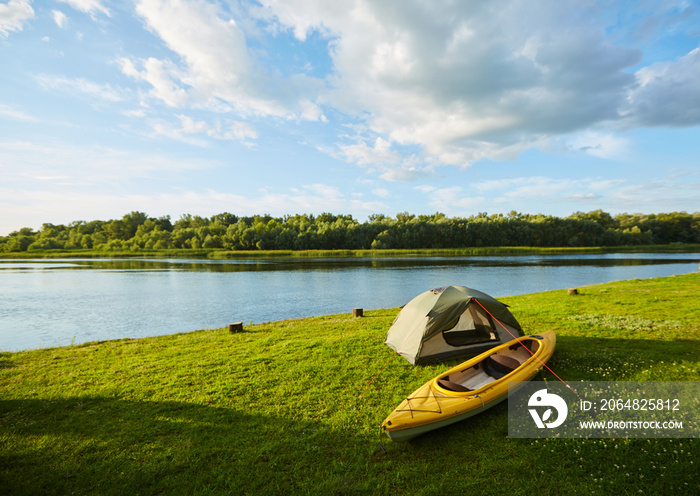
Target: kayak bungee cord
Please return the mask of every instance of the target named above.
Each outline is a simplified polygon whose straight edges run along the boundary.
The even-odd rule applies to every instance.
[[[431,396],[421,396],[409,397],[405,399],[408,409],[396,410],[399,411],[410,411],[412,419],[413,417],[413,412],[420,412],[435,413],[442,414],[442,409],[440,403],[432,388],[429,389],[432,394],[432,398],[438,406],[438,410],[431,410],[415,409],[411,406],[410,401],[420,399],[430,399]]]
[[[577,396],[582,399],[580,395],[565,381],[562,379],[548,366],[538,357],[535,354],[535,353],[522,343],[522,341],[516,336],[503,324],[484,307],[476,298],[472,298],[472,301],[474,301],[490,316],[517,341],[524,348],[544,366],[548,370],[560,381]]]

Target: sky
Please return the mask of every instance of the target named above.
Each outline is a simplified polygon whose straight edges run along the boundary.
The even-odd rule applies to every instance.
[[[114,0],[0,0],[0,236],[25,227],[119,218],[134,210],[178,220],[182,214],[207,216],[228,212],[238,215],[350,214],[362,222],[371,214],[432,214],[439,211],[450,217],[515,212],[563,216],[600,209],[612,213],[700,212],[700,1],[499,0],[495,2],[431,0]]]

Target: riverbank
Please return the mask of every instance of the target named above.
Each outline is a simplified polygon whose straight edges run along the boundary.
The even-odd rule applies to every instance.
[[[58,249],[0,253],[0,259],[61,258],[180,258],[205,259],[288,258],[331,258],[354,257],[429,257],[442,256],[446,257],[469,256],[544,255],[574,254],[629,253],[689,253],[700,252],[700,244],[684,243],[672,243],[674,244],[594,247],[539,247],[519,246],[475,247],[455,249],[382,249],[360,250],[246,250],[228,251],[217,249],[173,249],[153,250],[141,249],[125,251],[121,250],[112,251],[100,250],[66,250]]]
[[[230,334],[225,328],[135,340],[119,340],[15,353],[0,353],[0,494],[223,494],[289,494],[400,493],[560,494],[565,486],[582,494],[600,493],[693,494],[700,490],[693,465],[700,460],[700,439],[508,440],[505,403],[471,420],[426,435],[409,444],[394,444],[379,435],[379,423],[406,395],[447,366],[414,367],[392,353],[382,342],[398,309],[367,311],[362,319],[345,314],[245,326],[244,333]],[[700,381],[700,273],[664,278],[626,281],[581,287],[576,297],[563,290],[502,298],[528,333],[554,328],[558,336],[557,350],[548,365],[565,380]],[[539,379],[556,380],[547,371]]]

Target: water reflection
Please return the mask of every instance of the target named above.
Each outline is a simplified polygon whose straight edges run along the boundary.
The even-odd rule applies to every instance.
[[[555,267],[578,266],[605,267],[677,264],[697,264],[700,254],[615,254],[593,255],[548,255],[542,256],[522,255],[518,256],[446,257],[365,257],[309,258],[278,258],[227,260],[169,259],[53,259],[49,261],[42,259],[36,259],[21,261],[0,261],[0,271],[69,270],[86,270],[145,272],[168,271],[221,272],[304,271],[319,271],[368,268],[377,269],[423,269],[461,267],[534,267],[538,266]]]
[[[498,297],[626,279],[656,277],[697,271],[700,253],[686,254],[629,254],[522,256],[278,259],[217,260],[149,259],[77,259],[0,261],[0,350],[25,349],[124,337],[142,337],[226,326],[230,321],[261,322],[347,312],[356,307],[368,309],[398,307],[426,289],[454,284],[472,287]]]

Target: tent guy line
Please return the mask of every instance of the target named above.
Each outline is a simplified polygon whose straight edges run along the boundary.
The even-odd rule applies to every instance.
[[[519,338],[514,335],[497,319],[485,308],[481,304],[477,299],[472,299],[475,301],[497,322],[524,348],[544,366],[548,370],[560,381],[569,389],[581,399],[583,399],[572,387],[557,374],[545,363],[538,357],[526,346],[521,342]]]

